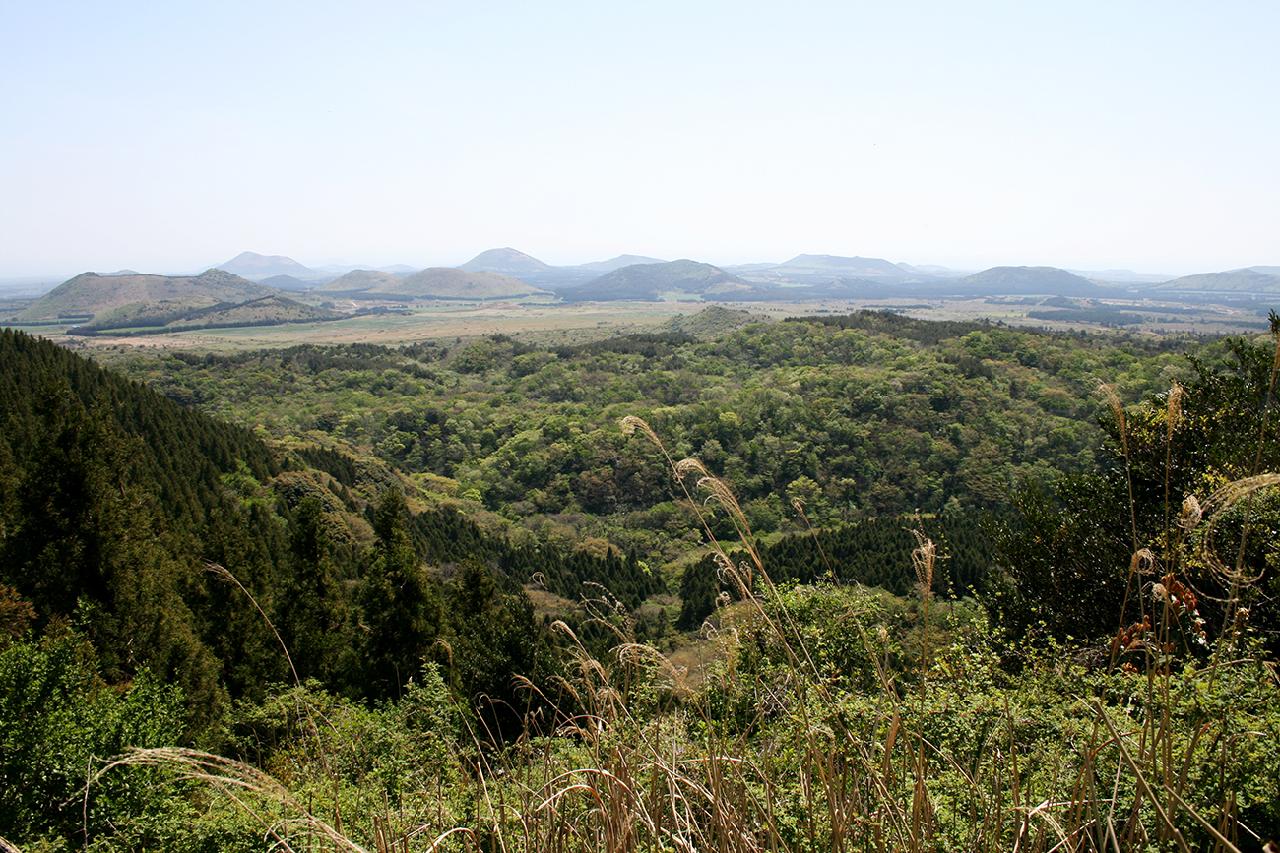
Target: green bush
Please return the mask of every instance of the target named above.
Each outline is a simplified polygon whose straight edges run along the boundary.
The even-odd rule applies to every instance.
[[[86,788],[86,783],[108,760],[132,747],[150,747],[174,744],[183,732],[182,693],[175,687],[159,683],[144,670],[128,685],[108,686],[98,677],[96,656],[90,643],[72,630],[52,632],[42,640],[18,640],[0,651],[0,792],[0,835],[20,844],[42,839],[79,845],[83,839],[110,834],[125,848],[170,847],[187,832],[188,806],[181,795],[184,788],[166,771],[153,768],[116,768]]]

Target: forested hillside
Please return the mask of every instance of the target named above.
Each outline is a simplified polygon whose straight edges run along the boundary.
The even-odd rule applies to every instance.
[[[567,346],[537,346],[502,337],[388,347],[309,347],[226,355],[106,352],[107,370],[36,337],[0,332],[0,791],[0,836],[42,849],[91,842],[105,849],[259,850],[266,836],[289,848],[429,850],[858,849],[1241,849],[1280,831],[1272,780],[1280,769],[1280,610],[1279,317],[1270,336],[1203,341],[1053,334],[868,313],[726,327],[702,340],[676,330]]]
[[[503,337],[389,349],[375,346],[304,347],[230,355],[185,354],[116,360],[111,363],[177,399],[234,422],[263,426],[267,434],[375,458],[415,478],[422,487],[471,502],[569,546],[595,537],[663,561],[684,556],[701,541],[677,503],[659,457],[618,433],[617,418],[642,413],[679,456],[694,455],[733,484],[753,529],[762,534],[797,529],[789,502],[799,496],[819,527],[874,516],[1000,506],[1018,481],[1091,468],[1101,439],[1095,387],[1104,378],[1129,399],[1162,388],[1191,370],[1178,341],[1043,334],[980,324],[930,323],[884,314],[754,324],[701,342],[679,333],[622,337],[579,346],[533,346]]]
[[[536,575],[552,592],[576,599],[584,581],[609,585],[633,605],[661,588],[661,582],[624,554],[558,551],[529,539],[517,546],[479,528],[449,506],[410,512],[396,478],[362,482],[348,459],[314,450],[291,453],[269,447],[246,429],[215,420],[39,339],[7,331],[0,334],[0,462],[0,581],[30,606],[35,630],[75,628],[92,641],[108,680],[129,679],[144,669],[182,689],[193,722],[215,718],[229,697],[258,696],[273,682],[312,677],[353,696],[395,695],[425,658],[438,657],[437,639],[470,644],[490,613],[512,645],[488,649],[484,665],[465,661],[448,670],[461,687],[501,694],[512,672],[528,672],[540,641],[522,585]],[[372,670],[371,648],[382,649]],[[282,655],[281,640],[294,654]]]

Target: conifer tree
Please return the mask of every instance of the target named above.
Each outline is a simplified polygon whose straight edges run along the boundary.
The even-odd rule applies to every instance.
[[[347,606],[338,567],[334,559],[322,502],[310,495],[302,500],[289,518],[289,570],[280,607],[280,628],[298,674],[303,678],[314,677],[329,683],[336,673],[339,658],[347,641]]]
[[[394,697],[433,652],[433,647],[441,632],[442,605],[439,593],[418,559],[408,527],[408,514],[403,495],[395,488],[384,493],[374,513],[374,529],[378,540],[368,557],[360,592],[361,622],[364,652],[360,671],[351,674],[357,689],[367,695],[380,698]]]

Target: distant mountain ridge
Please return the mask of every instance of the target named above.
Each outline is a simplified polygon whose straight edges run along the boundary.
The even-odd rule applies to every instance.
[[[275,289],[258,284],[223,270],[212,269],[195,276],[135,275],[102,276],[95,273],[84,273],[67,280],[36,301],[18,316],[23,320],[46,320],[61,317],[91,317],[129,305],[150,304],[163,304],[168,311],[206,308],[221,303],[239,303],[279,293]]]
[[[309,290],[314,286],[315,282],[305,280],[286,274],[281,274],[257,280],[259,284],[283,290],[299,292]]]
[[[1259,266],[1221,272],[1196,274],[1180,277],[1154,286],[1159,290],[1204,291],[1268,293],[1280,293],[1280,267]]]
[[[907,271],[892,262],[878,258],[851,257],[811,254],[802,254],[772,268],[771,272],[798,275],[845,276],[861,278],[872,278],[901,279],[908,277]]]
[[[286,256],[278,255],[265,255],[246,250],[230,260],[218,265],[218,269],[249,279],[262,279],[276,276],[285,275],[304,280],[315,279],[324,275],[309,268]]]
[[[81,320],[113,310],[136,319],[249,301],[280,290],[296,293],[315,291],[358,299],[428,300],[433,299],[484,300],[555,296],[565,301],[682,299],[754,302],[791,302],[899,298],[971,298],[1003,294],[1130,298],[1139,291],[1202,294],[1224,293],[1246,298],[1280,293],[1280,266],[1257,266],[1171,278],[1124,269],[1073,270],[1044,266],[999,266],[973,273],[938,266],[892,262],[883,258],[803,253],[784,261],[720,266],[690,259],[667,261],[631,253],[576,265],[554,266],[513,247],[487,249],[457,268],[433,267],[423,270],[401,265],[381,267],[308,267],[287,256],[243,252],[217,268],[195,275],[147,275],[127,269],[105,275],[91,273],[73,277],[30,305],[14,305],[9,316],[20,322],[49,322],[61,317]]]
[[[666,263],[663,259],[627,254],[622,254],[607,260],[581,264],[577,268],[582,270],[600,273],[608,273],[627,266],[642,264],[651,264]]]
[[[960,279],[961,283],[977,290],[1008,294],[1097,295],[1100,291],[1099,285],[1083,277],[1055,267],[999,266]]]
[[[901,262],[894,265],[911,274],[943,278],[957,278],[972,274],[972,271],[964,271],[938,265],[920,264],[915,265]]]
[[[354,293],[374,290],[382,292],[382,288],[394,288],[401,280],[401,275],[394,273],[365,269],[357,269],[346,273],[316,289],[320,292],[333,292]]]
[[[283,255],[263,255],[249,250],[215,267],[254,281],[265,281],[278,278],[286,285],[291,281],[298,281],[302,287],[296,285],[285,289],[308,289],[318,283],[333,279],[355,270],[371,268],[367,265],[338,263],[309,267]],[[420,268],[401,264],[395,264],[387,266],[372,268],[380,272],[411,273]]]
[[[402,277],[402,291],[420,298],[451,299],[507,299],[531,296],[546,292],[513,276],[487,272],[475,272],[450,268],[434,267]]]
[[[546,292],[518,278],[494,273],[435,267],[405,275],[369,270],[355,270],[319,288],[322,292],[375,298],[481,300],[510,299],[539,295]]]
[[[96,334],[128,329],[132,333],[140,332],[157,333],[201,329],[224,328],[327,321],[341,319],[347,315],[333,310],[302,304],[282,294],[273,294],[240,303],[220,303],[206,308],[192,309],[169,309],[166,303],[149,303],[127,306],[96,316],[92,322],[76,328],[71,332],[81,334]]]
[[[1130,284],[1159,283],[1169,280],[1169,275],[1141,273],[1126,269],[1081,270],[1077,269],[1071,269],[1067,271],[1096,282],[1100,281],[1107,282]]]
[[[510,247],[505,247],[487,250],[456,268],[468,272],[487,272],[515,276],[533,274],[544,274],[551,271],[553,267],[525,253]]]
[[[692,294],[730,298],[734,292],[751,291],[752,285],[744,279],[712,265],[686,259],[667,262],[629,265],[607,273],[572,291],[574,300],[616,300],[620,299],[655,300],[670,294]]]

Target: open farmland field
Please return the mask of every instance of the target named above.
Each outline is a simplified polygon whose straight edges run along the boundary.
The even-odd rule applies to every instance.
[[[427,341],[504,334],[538,342],[580,343],[622,333],[655,328],[677,316],[694,314],[711,303],[695,301],[576,303],[575,304],[492,302],[434,304],[394,313],[367,315],[337,321],[184,331],[171,333],[116,334],[87,337],[67,333],[73,324],[59,323],[14,326],[68,345],[95,349],[150,348],[221,352],[315,344],[373,343],[391,346]],[[989,321],[1013,326],[1096,332],[1117,328],[1148,334],[1237,334],[1265,327],[1265,311],[1254,305],[1189,304],[1160,301],[1103,304],[1093,313],[1063,313],[1063,309],[1044,309],[1041,299],[988,297],[983,298],[922,300],[896,299],[714,303],[769,319],[843,314],[860,309],[886,310],[926,320]]]
[[[131,347],[225,351],[284,347],[302,344],[374,343],[386,346],[452,338],[504,334],[580,342],[655,325],[681,313],[692,313],[702,306],[695,304],[663,303],[618,303],[577,305],[573,306],[469,303],[417,308],[403,314],[368,315],[345,320],[317,323],[205,330],[167,334],[126,335],[85,338],[65,335],[66,325],[30,331],[93,348]]]

